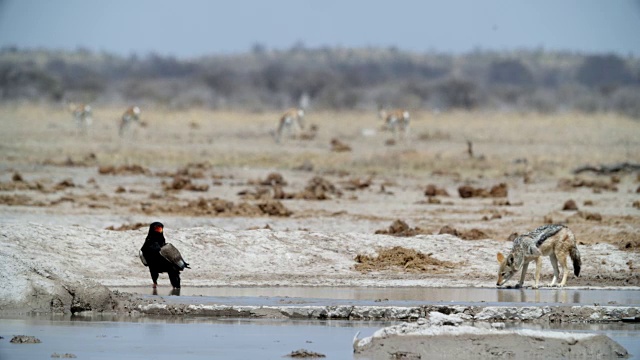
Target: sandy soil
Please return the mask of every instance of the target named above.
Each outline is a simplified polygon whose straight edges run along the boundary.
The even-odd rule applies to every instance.
[[[271,135],[279,114],[164,110],[157,108],[142,109],[146,126],[133,127],[123,138],[117,136],[118,109],[96,107],[93,126],[86,135],[76,132],[71,115],[53,107],[16,105],[0,107],[0,228],[0,308],[49,311],[116,310],[120,299],[103,286],[146,285],[151,280],[136,255],[151,221],[163,221],[167,240],[179,248],[193,269],[183,274],[183,286],[319,285],[328,286],[495,286],[496,252],[510,250],[509,234],[525,232],[550,221],[567,224],[577,236],[583,264],[580,278],[570,277],[567,285],[589,287],[640,286],[640,176],[637,171],[624,171],[603,175],[587,172],[576,175],[571,171],[583,165],[609,165],[623,162],[640,163],[640,122],[611,115],[554,115],[474,113],[415,114],[410,137],[389,142],[391,134],[382,131],[374,112],[324,113],[308,112],[307,121],[317,129],[276,144]],[[552,269],[546,260],[542,280],[548,281]]]

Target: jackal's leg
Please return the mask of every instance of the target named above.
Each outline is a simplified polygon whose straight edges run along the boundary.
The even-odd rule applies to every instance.
[[[521,277],[519,282],[517,285],[518,288],[522,287],[524,282],[529,263],[527,262],[526,261],[523,265],[521,272]]]
[[[551,264],[553,268],[553,278],[549,286],[552,287],[556,286],[556,284],[559,278],[559,273],[557,257],[556,257],[555,253],[551,253],[550,258]]]
[[[539,287],[539,283],[540,273],[542,265],[542,258],[537,256],[536,261],[535,282],[533,288],[536,289]]]
[[[566,283],[568,277],[567,258],[566,254],[563,255],[565,256],[560,256],[559,261],[560,265],[562,269],[563,276],[562,277],[562,282],[557,286],[561,287],[564,287]]]

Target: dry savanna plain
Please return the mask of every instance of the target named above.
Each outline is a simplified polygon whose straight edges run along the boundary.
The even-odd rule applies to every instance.
[[[588,115],[571,113],[550,115],[488,112],[412,113],[411,132],[406,136],[394,136],[372,112],[307,112],[304,130],[285,135],[279,144],[273,138],[280,113],[144,108],[140,124],[135,124],[122,136],[117,135],[121,108],[94,106],[93,123],[85,133],[78,130],[72,117],[63,107],[13,104],[0,106],[0,213],[8,220],[125,231],[144,228],[153,220],[164,221],[167,230],[212,225],[232,231],[266,228],[276,231],[381,234],[409,237],[447,233],[481,248],[483,243],[502,242],[498,250],[509,251],[508,237],[514,232],[523,233],[545,223],[565,223],[574,231],[580,245],[610,244],[636,258],[640,245],[640,173],[632,165],[640,163],[640,121],[609,114]],[[412,249],[401,246],[390,253],[391,247],[354,255],[354,268],[364,272],[376,270],[419,276],[435,272],[456,280],[456,272],[475,263],[473,252],[467,252],[463,261],[447,262],[447,254],[405,254]],[[570,285],[640,285],[637,261],[629,261],[622,270],[602,259],[593,268],[587,265],[580,279],[570,278]],[[388,257],[412,258],[412,265],[386,264],[374,255],[383,250]],[[446,266],[429,266],[428,261],[442,259]],[[439,251],[459,252],[454,244]]]
[[[413,112],[410,133],[395,138],[373,111],[323,112],[308,109],[303,131],[287,133],[278,144],[273,137],[280,113],[142,107],[141,124],[134,124],[120,137],[117,130],[123,108],[94,106],[93,122],[86,132],[78,130],[70,113],[60,106],[17,104],[0,106],[0,208],[5,258],[30,259],[43,266],[52,261],[49,273],[61,268],[69,277],[80,276],[108,286],[148,286],[148,273],[136,258],[150,221],[163,221],[168,242],[175,242],[196,270],[183,273],[183,286],[347,285],[352,286],[496,286],[496,252],[510,250],[509,236],[548,223],[564,223],[574,231],[584,260],[581,277],[569,276],[568,286],[599,287],[640,285],[640,172],[640,121],[611,114],[551,114],[478,112]],[[549,281],[551,266],[544,260],[543,281]],[[58,242],[66,234],[75,240]],[[250,241],[256,238],[265,239],[263,245]],[[114,268],[114,260],[125,265]]]

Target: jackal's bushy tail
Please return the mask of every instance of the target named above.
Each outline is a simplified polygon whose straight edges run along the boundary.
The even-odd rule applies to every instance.
[[[577,247],[577,243],[575,239],[574,233],[570,233],[571,239],[573,243],[573,246],[570,250],[569,254],[571,258],[573,264],[574,272],[575,276],[579,276],[579,275],[581,268],[581,260],[579,251]]]

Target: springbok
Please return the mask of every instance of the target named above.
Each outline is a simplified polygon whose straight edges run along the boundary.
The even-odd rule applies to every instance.
[[[305,114],[303,108],[290,108],[281,116],[279,122],[275,135],[276,142],[280,142],[283,133],[286,128],[290,134],[293,126],[296,126],[297,133],[300,133],[304,128],[304,116]]]
[[[397,137],[399,133],[403,138],[407,136],[409,132],[410,118],[410,114],[408,110],[402,109],[395,109],[388,112],[385,109],[381,108],[378,114],[379,118],[385,120],[385,125],[387,129],[392,131],[395,137]]]
[[[140,122],[141,111],[138,106],[131,106],[124,112],[121,118],[119,129],[119,136],[123,136],[125,130],[129,127],[132,122]]]
[[[92,109],[90,105],[83,103],[79,104],[69,103],[68,108],[72,115],[75,120],[77,128],[79,129],[81,133],[86,133],[88,129],[92,123]]]

